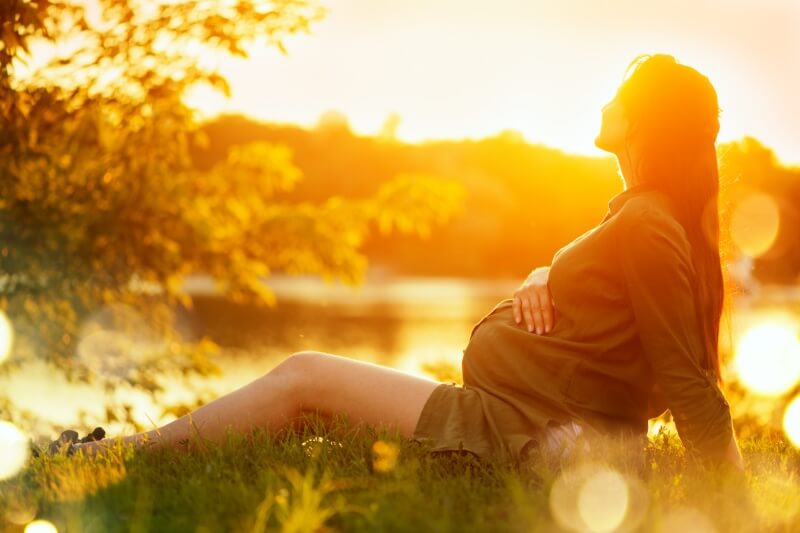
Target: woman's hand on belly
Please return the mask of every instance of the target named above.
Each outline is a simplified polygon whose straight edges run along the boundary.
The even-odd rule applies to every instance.
[[[525,325],[530,333],[535,330],[537,334],[548,333],[552,329],[555,318],[555,305],[547,283],[549,276],[550,266],[535,268],[525,281],[513,294],[513,312],[515,321],[518,325],[524,320]]]

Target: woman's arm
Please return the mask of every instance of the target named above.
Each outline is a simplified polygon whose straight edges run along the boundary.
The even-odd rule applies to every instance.
[[[694,295],[691,281],[694,271],[691,260],[691,248],[680,225],[666,215],[644,205],[619,214],[628,216],[618,222],[618,257],[643,350],[667,406],[672,413],[680,438],[690,453],[712,461],[731,460],[735,465],[741,458],[735,443],[729,405],[718,386],[713,372],[703,369],[701,361],[705,360],[705,345],[695,311]]]

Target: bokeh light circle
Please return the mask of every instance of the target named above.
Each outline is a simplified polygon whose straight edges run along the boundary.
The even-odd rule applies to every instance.
[[[614,531],[622,522],[628,509],[628,488],[625,479],[615,470],[608,469],[598,471],[582,484],[578,494],[578,510],[581,517],[591,531],[598,532]]]
[[[757,257],[764,254],[772,247],[778,234],[780,223],[780,210],[776,201],[769,195],[765,193],[754,193],[749,195],[735,206],[730,222],[730,228],[731,238],[736,245],[743,253],[752,257]]]
[[[9,522],[16,525],[24,525],[34,520],[37,513],[37,506],[34,500],[30,499],[28,500],[16,500],[7,503],[8,507],[5,511],[4,518]]]
[[[29,523],[24,529],[24,533],[57,533],[58,531],[56,527],[50,522],[46,520],[39,519]]]
[[[13,328],[5,312],[0,311],[0,363],[2,363],[9,357],[13,343]]]
[[[792,326],[787,324],[773,323],[765,323],[754,326],[746,331],[737,344],[734,365],[739,380],[752,392],[768,396],[781,395],[793,388],[800,378],[800,342]]]
[[[800,448],[800,395],[798,395],[788,404],[784,412],[783,421],[783,426],[785,434],[793,445]]]
[[[640,526],[646,515],[649,502],[648,492],[643,482],[636,477],[624,474],[606,464],[588,461],[563,468],[554,482],[550,492],[549,505],[552,517],[560,528],[574,532],[634,531]]]
[[[112,303],[104,306],[81,325],[76,352],[79,359],[84,365],[97,375],[126,378],[157,354],[165,349],[166,343],[154,330],[142,314],[133,307],[122,303]]]
[[[8,479],[16,475],[24,467],[29,455],[29,442],[27,436],[15,425],[6,421],[0,421],[0,480]]]

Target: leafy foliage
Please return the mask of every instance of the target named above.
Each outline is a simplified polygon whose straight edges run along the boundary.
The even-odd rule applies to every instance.
[[[0,303],[14,325],[18,341],[6,371],[32,359],[44,359],[78,380],[99,380],[111,394],[122,383],[158,394],[162,373],[206,374],[217,370],[209,358],[215,347],[206,338],[190,346],[173,331],[175,306],[191,306],[191,299],[183,290],[183,277],[194,272],[211,275],[225,294],[236,301],[275,304],[264,278],[277,269],[292,273],[309,273],[358,283],[367,263],[357,249],[374,228],[426,235],[459,208],[460,188],[436,177],[400,176],[371,198],[351,199],[333,196],[318,204],[281,199],[303,176],[287,146],[263,142],[232,148],[225,159],[209,169],[197,170],[189,152],[205,142],[193,111],[182,102],[187,89],[201,82],[228,92],[227,81],[204,61],[206,54],[246,55],[246,45],[260,43],[284,50],[285,36],[305,31],[325,14],[315,3],[298,0],[221,2],[188,0],[153,5],[128,1],[102,0],[100,15],[93,17],[78,3],[42,1],[5,3],[0,9],[2,36],[0,55],[0,243]],[[54,57],[38,66],[34,54],[27,55],[38,38],[36,51],[46,42]],[[132,421],[129,406],[108,414]]]

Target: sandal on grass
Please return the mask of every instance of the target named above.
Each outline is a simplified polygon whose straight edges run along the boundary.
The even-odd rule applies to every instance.
[[[96,427],[93,431],[81,439],[75,430],[67,430],[63,431],[57,440],[51,442],[46,451],[51,455],[63,454],[67,456],[72,456],[75,452],[75,444],[102,440],[106,434],[105,430],[101,427]]]

